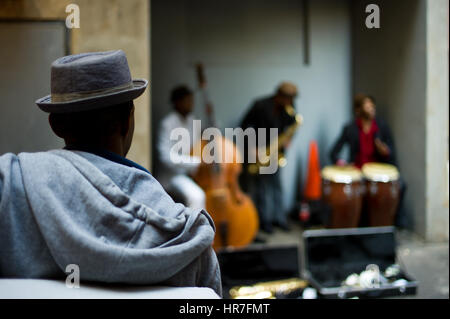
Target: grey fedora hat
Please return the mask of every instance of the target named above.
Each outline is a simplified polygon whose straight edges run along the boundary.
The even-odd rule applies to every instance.
[[[140,96],[146,89],[148,81],[144,79],[132,79],[125,53],[121,49],[116,51],[96,52],[78,54],[62,57],[54,61],[51,66],[51,94],[37,100],[36,103],[42,111],[53,113],[64,113],[86,111],[101,108],[118,104],[133,100]]]

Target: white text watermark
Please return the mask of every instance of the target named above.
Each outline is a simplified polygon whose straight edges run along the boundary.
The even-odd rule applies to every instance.
[[[278,144],[278,128],[270,128],[269,132],[264,128],[255,129],[250,127],[244,130],[241,128],[225,128],[225,140],[233,142],[236,144],[223,142],[223,136],[219,129],[212,127],[207,128],[202,131],[200,120],[193,120],[193,135],[188,129],[181,127],[173,129],[170,133],[170,140],[174,143],[170,151],[170,160],[175,164],[189,164],[202,162],[207,164],[218,163],[244,163],[244,157],[240,154],[246,154],[246,162],[250,164],[254,164],[258,163],[259,174],[274,174],[278,169],[278,157],[279,153]],[[200,141],[193,140],[193,136],[199,136],[206,144],[201,145]],[[193,149],[193,156],[179,156],[190,154]],[[271,142],[267,146],[267,137]],[[235,145],[238,153],[236,155]]]

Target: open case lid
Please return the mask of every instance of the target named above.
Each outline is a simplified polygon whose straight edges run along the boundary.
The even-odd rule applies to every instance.
[[[353,273],[360,273],[370,264],[377,264],[382,272],[389,266],[395,263],[396,259],[396,252],[395,231],[395,227],[374,227],[370,228],[338,229],[311,230],[303,232],[304,250],[304,265],[307,277],[313,279],[323,288],[340,286],[342,281],[348,276]]]
[[[276,246],[260,245],[251,246],[246,248],[234,248],[220,250],[217,255],[221,270],[223,286],[248,285],[268,281],[300,277],[300,271],[299,248],[297,244],[291,245],[280,245]]]

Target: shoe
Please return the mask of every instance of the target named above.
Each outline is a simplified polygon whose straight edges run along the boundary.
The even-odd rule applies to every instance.
[[[275,226],[286,232],[290,232],[291,231],[291,227],[286,223],[281,223],[277,222],[273,224],[275,225]]]
[[[262,231],[268,234],[272,234],[273,233],[273,229],[272,225],[262,225],[261,228]]]
[[[266,243],[267,241],[268,240],[259,235],[257,235],[253,241],[253,243],[258,244],[262,243]]]

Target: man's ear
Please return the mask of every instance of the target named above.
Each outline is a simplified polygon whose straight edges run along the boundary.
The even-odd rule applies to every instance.
[[[48,117],[48,119],[50,126],[52,130],[58,137],[63,138],[64,138],[63,133],[62,135],[63,130],[63,126],[61,122],[56,120],[54,114],[50,113]]]
[[[134,104],[132,104],[131,110],[130,110],[127,112],[128,116],[124,118],[124,119],[121,124],[121,132],[120,130],[121,135],[125,137],[128,133],[132,126],[132,123],[134,115]]]

